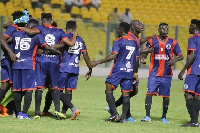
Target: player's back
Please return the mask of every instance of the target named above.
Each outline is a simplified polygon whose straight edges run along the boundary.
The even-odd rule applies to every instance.
[[[114,53],[118,54],[116,59],[115,59],[113,68],[112,73],[114,74],[115,72],[116,76],[119,76],[123,78],[130,79],[133,77],[134,69],[136,58],[136,56],[139,56],[139,47],[136,40],[133,39],[129,36],[124,36],[120,38],[115,40],[113,46],[113,53]]]
[[[132,33],[131,32],[130,30],[128,33],[129,37],[130,36],[135,40],[137,41],[138,45],[140,45],[140,39],[137,37]]]
[[[80,36],[77,36],[76,39],[76,41],[73,47],[69,47],[68,45],[65,45],[63,49],[63,55],[61,61],[60,71],[63,72],[74,73],[78,74],[79,72],[79,64],[81,52],[86,51],[87,51],[85,44],[83,40]],[[69,39],[72,39],[73,35],[74,34],[68,33],[66,33],[67,37],[69,37]]]
[[[188,43],[189,47],[188,45],[188,50],[195,50],[196,52],[196,57],[190,68],[188,70],[187,74],[189,74],[200,75],[200,34],[197,34],[193,35],[193,36],[189,38]],[[188,52],[188,57],[190,56]]]
[[[38,40],[38,35],[36,35],[32,37],[28,36],[24,31],[16,31],[12,36],[14,48],[14,52],[19,59],[15,62],[13,64],[13,69],[35,69],[35,56],[37,48]]]

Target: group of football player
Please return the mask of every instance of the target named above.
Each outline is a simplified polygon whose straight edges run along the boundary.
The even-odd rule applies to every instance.
[[[106,79],[106,100],[108,104],[106,110],[112,115],[106,121],[110,122],[115,121],[123,123],[126,122],[136,122],[130,112],[130,98],[134,96],[138,93],[138,76],[139,58],[141,63],[145,63],[148,53],[151,53],[150,61],[149,74],[147,86],[147,93],[145,103],[146,116],[140,122],[151,122],[150,113],[153,95],[158,95],[163,97],[163,113],[160,121],[167,124],[169,121],[166,117],[170,99],[170,90],[173,73],[172,72],[172,66],[178,61],[183,60],[183,56],[178,43],[175,39],[168,37],[168,30],[169,28],[167,23],[161,23],[158,28],[159,33],[158,37],[154,34],[139,40],[139,35],[143,30],[143,24],[138,20],[134,20],[129,23],[121,22],[117,29],[118,38],[113,43],[111,54],[106,58],[96,61],[91,62],[87,52],[86,46],[82,38],[77,34],[76,30],[77,26],[75,21],[68,21],[66,24],[66,33],[62,30],[53,26],[52,13],[41,13],[41,26],[38,21],[30,18],[27,9],[23,12],[17,11],[12,14],[14,20],[5,24],[6,31],[1,40],[4,55],[1,61],[1,77],[0,102],[4,99],[6,93],[12,86],[13,101],[6,100],[6,107],[13,111],[16,117],[20,119],[31,119],[27,112],[31,104],[33,90],[35,90],[35,119],[40,119],[40,115],[52,115],[49,111],[52,101],[54,102],[55,110],[55,117],[58,119],[66,119],[65,113],[70,108],[72,112],[71,120],[75,119],[80,112],[72,103],[72,90],[76,90],[77,80],[78,82],[80,54],[82,53],[89,70],[86,74],[87,79],[91,78],[92,68],[100,64],[114,60],[114,64],[110,73]],[[198,120],[200,105],[200,66],[200,53],[198,44],[200,43],[200,20],[194,19],[190,23],[189,32],[194,35],[189,38],[188,47],[188,53],[187,61],[180,73],[178,78],[182,80],[186,69],[188,69],[183,89],[185,93],[186,105],[191,118],[189,122],[181,126],[184,127],[199,127]],[[42,93],[46,87],[48,90],[45,100],[45,106],[43,112],[39,112],[42,98]],[[112,92],[117,88],[120,84],[122,95],[116,102]],[[6,117],[6,108],[1,104],[1,115]],[[116,107],[123,105],[121,117],[119,116]],[[146,43],[146,49],[139,50],[139,46]],[[22,97],[24,97],[23,111],[21,108]],[[62,111],[60,111],[60,99],[63,103]]]

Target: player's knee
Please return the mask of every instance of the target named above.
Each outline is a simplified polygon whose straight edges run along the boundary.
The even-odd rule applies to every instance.
[[[1,84],[1,89],[6,92],[10,89],[11,86],[10,85],[8,82],[5,82]]]
[[[185,92],[184,97],[185,95],[185,99],[193,99],[193,93],[187,92]]]
[[[194,95],[194,100],[198,100],[199,101],[200,100],[200,96],[198,95]]]
[[[65,90],[65,94],[72,94],[72,90]]]
[[[124,97],[128,97],[130,93],[131,92],[122,92],[122,96]]]

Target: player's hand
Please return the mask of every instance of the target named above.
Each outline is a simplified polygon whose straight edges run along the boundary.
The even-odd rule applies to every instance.
[[[44,51],[45,50],[39,49],[37,51],[37,55],[41,55]]]
[[[183,80],[183,76],[185,72],[185,71],[182,70],[179,74],[178,77],[178,79]]]
[[[147,53],[151,53],[154,49],[154,48],[150,46],[148,47],[147,47],[142,51],[147,54]]]
[[[10,53],[9,54],[12,61],[16,62],[18,58],[15,53],[12,52]]]
[[[140,60],[140,61],[142,64],[146,64],[146,60],[143,56]]]
[[[170,67],[174,65],[176,61],[173,59],[169,61],[171,62],[168,63],[169,68]]]
[[[24,28],[22,27],[18,27],[19,30],[22,30]]]
[[[89,64],[91,64],[92,68],[98,65],[98,62],[97,61],[93,61]]]
[[[136,84],[138,81],[138,74],[136,72],[133,77],[134,81],[133,80],[133,84]]]
[[[85,78],[86,76],[86,81],[90,78],[92,73],[92,69],[91,69],[86,73]]]
[[[151,38],[156,36],[156,33],[155,33],[150,36]]]
[[[78,36],[78,33],[75,31],[70,32],[74,35],[72,36]]]

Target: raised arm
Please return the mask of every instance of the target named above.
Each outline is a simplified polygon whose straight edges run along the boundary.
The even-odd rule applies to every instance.
[[[67,37],[63,38],[63,40],[62,41],[66,44],[71,47],[74,46],[74,45],[76,41],[77,33],[75,32],[71,32],[73,35],[72,39],[70,39]]]
[[[14,24],[13,21],[10,21],[8,22],[4,24],[3,23],[3,28],[7,29],[10,25]]]
[[[32,29],[24,27],[17,27],[20,29],[24,30],[27,34],[32,36],[40,33],[40,31],[38,29],[34,28]]]
[[[64,47],[65,45],[65,43],[63,42],[61,42],[52,46],[51,47],[55,49],[59,49]]]
[[[55,54],[59,54],[57,55],[62,56],[62,53],[58,50],[57,50],[52,47],[48,45],[42,45],[43,48]]]
[[[151,38],[156,36],[156,34],[153,34],[153,35],[145,37],[141,39],[140,40],[140,45],[144,44],[146,42]]]

